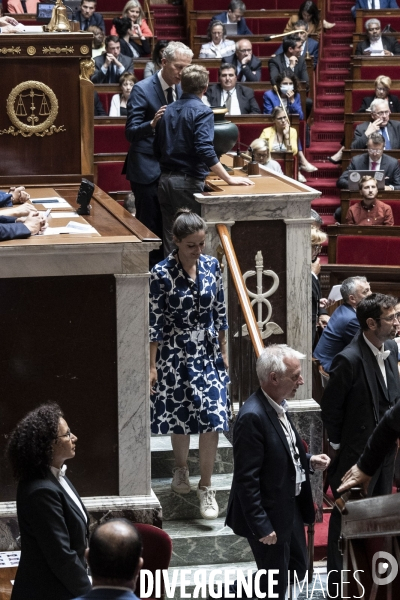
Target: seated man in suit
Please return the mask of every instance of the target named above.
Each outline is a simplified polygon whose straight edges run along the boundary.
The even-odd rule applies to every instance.
[[[111,519],[96,527],[90,538],[89,547],[86,551],[86,557],[92,576],[93,589],[83,596],[74,600],[100,600],[139,600],[134,593],[139,572],[143,565],[142,550],[142,542],[137,530],[131,522],[122,518]]]
[[[205,98],[210,106],[226,106],[230,115],[251,114],[260,114],[261,112],[256,100],[252,89],[237,83],[237,78],[234,66],[228,63],[223,63],[219,69],[219,83],[210,85],[206,93]]]
[[[133,73],[133,59],[120,53],[120,42],[118,36],[109,35],[105,41],[106,52],[103,54],[95,58],[95,71],[91,79],[93,83],[119,83],[120,76],[125,72]]]
[[[356,10],[363,10],[394,9],[399,8],[396,0],[356,0],[356,4],[351,8],[351,12],[355,20],[356,17]]]
[[[382,36],[381,28],[381,24],[379,20],[375,18],[367,20],[365,24],[367,39],[358,43],[355,55],[374,56],[387,56],[400,55],[400,44],[395,37]]]
[[[348,189],[348,185],[349,171],[358,170],[384,170],[385,174],[385,191],[400,190],[400,167],[397,159],[384,154],[385,144],[385,140],[381,133],[376,132],[369,135],[367,143],[367,152],[353,157],[348,167],[341,175],[336,184],[339,189]]]
[[[235,43],[236,51],[234,55],[227,56],[222,59],[222,63],[228,63],[234,66],[237,74],[237,78],[239,82],[252,81],[261,81],[261,61],[253,55],[252,46],[251,42],[245,38]]]
[[[312,38],[308,37],[308,31],[309,27],[308,22],[302,20],[298,20],[294,25],[296,30],[301,30],[296,35],[300,38],[303,43],[301,54],[304,58],[307,52],[313,57],[314,70],[316,67],[318,62],[319,52],[319,43]],[[282,44],[275,53],[275,56],[283,53],[283,44]]]
[[[80,24],[80,30],[87,31],[90,26],[96,26],[100,28],[105,32],[105,24],[102,15],[99,13],[95,12],[96,8],[96,0],[81,0],[81,6],[80,11],[77,11],[77,19]]]
[[[313,355],[320,363],[325,371],[329,373],[332,362],[335,356],[345,348],[359,331],[360,327],[356,314],[356,308],[363,298],[371,294],[370,285],[365,277],[357,276],[347,278],[343,281],[340,290],[343,300],[343,304],[336,308],[323,331],[323,332],[313,353]]]
[[[285,38],[282,45],[283,53],[271,58],[268,63],[271,84],[275,85],[277,75],[284,71],[289,71],[301,81],[305,81],[309,86],[309,79],[306,65],[304,57],[302,56],[303,46],[303,40],[296,34]]]
[[[26,13],[31,14],[36,14],[37,10],[37,5],[40,0],[8,0],[7,5],[7,13],[18,14]]]
[[[330,371],[330,377],[321,400],[321,416],[328,434],[329,441],[336,454],[329,471],[329,483],[336,499],[339,495],[337,490],[344,475],[360,457],[368,439],[387,411],[398,402],[400,395],[400,386],[398,364],[398,346],[391,338],[399,325],[399,316],[396,311],[397,299],[383,294],[371,294],[362,300],[357,308],[357,317],[360,323],[361,330],[347,347],[334,358]],[[341,514],[336,506],[330,516],[328,539],[327,570],[330,574],[327,587],[332,598],[336,596],[340,582],[340,574],[343,567],[343,559],[338,546],[341,524]],[[393,477],[396,446],[394,442],[390,452],[381,463],[368,489],[368,496],[377,496],[391,493]]]
[[[232,24],[237,24],[237,35],[252,35],[252,33],[248,27],[245,20],[243,16],[246,10],[246,6],[242,0],[231,0],[228,8],[227,12],[222,13],[214,16],[212,20],[220,21],[225,24],[225,23]]]
[[[383,202],[375,199],[378,194],[377,182],[374,177],[368,176],[363,176],[359,182],[359,188],[362,198],[360,202],[350,206],[346,216],[346,224],[361,225],[381,225],[394,226],[394,220],[391,207]]]
[[[364,122],[360,124],[355,128],[353,140],[351,144],[352,149],[362,148],[363,150],[367,145],[369,136],[373,133],[381,133],[385,141],[385,146],[386,150],[395,149],[400,149],[400,121],[390,120],[390,109],[386,99],[376,99],[371,104],[371,122]]]
[[[313,456],[305,452],[302,441],[287,411],[290,405],[285,401],[294,397],[299,386],[303,385],[300,361],[306,356],[283,344],[273,344],[264,349],[257,361],[256,371],[261,387],[244,404],[238,414],[233,434],[234,470],[232,486],[227,511],[226,523],[236,534],[247,538],[259,570],[277,569],[273,579],[279,583],[274,586],[274,593],[278,593],[279,600],[284,600],[288,582],[288,569],[295,570],[299,581],[303,580],[308,567],[304,523],[314,523],[315,516],[309,476],[310,469],[324,470],[331,460],[324,454]],[[260,590],[269,596],[267,574],[260,577]]]

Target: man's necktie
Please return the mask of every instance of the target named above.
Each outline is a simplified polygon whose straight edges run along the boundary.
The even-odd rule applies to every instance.
[[[227,109],[229,115],[231,113],[232,95],[233,91],[229,91],[228,93],[227,91],[227,96],[225,101],[225,105]]]
[[[20,0],[21,2],[21,3],[23,10],[24,13],[27,13],[26,0]]]
[[[108,83],[117,83],[117,80],[116,67],[114,63],[112,63],[109,65],[108,72]]]
[[[383,127],[385,128],[381,128],[381,132],[385,140],[385,150],[389,150],[392,149],[390,140],[388,136],[387,129],[387,127]]]
[[[371,0],[371,9],[374,10],[376,9],[375,2],[375,0]]]
[[[87,31],[89,26],[89,21],[87,18],[84,23],[84,31]]]
[[[174,102],[173,92],[173,88],[172,87],[168,87],[167,90],[167,103],[170,104]]]
[[[373,171],[374,169],[374,172],[377,168],[377,164],[379,164],[375,161],[371,161],[371,167]]]

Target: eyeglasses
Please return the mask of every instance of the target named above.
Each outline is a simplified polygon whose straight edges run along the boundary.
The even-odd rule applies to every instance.
[[[368,148],[367,151],[369,154],[373,154],[374,155],[383,153],[383,148],[378,149],[374,149]]]
[[[399,323],[400,321],[400,312],[396,313],[394,313],[391,315],[387,317],[376,318],[375,320],[384,320],[389,323],[393,323],[396,319]]]
[[[314,251],[318,251],[319,253],[322,249],[322,245],[318,244],[316,245],[312,245],[312,250]]]
[[[68,430],[65,434],[57,436],[57,438],[68,437],[70,439],[72,434],[70,429],[68,429]]]
[[[390,111],[389,110],[387,111],[382,111],[376,112],[373,114],[375,114],[380,117],[390,115]]]
[[[377,87],[376,90],[378,92],[388,92],[389,90],[387,88]]]

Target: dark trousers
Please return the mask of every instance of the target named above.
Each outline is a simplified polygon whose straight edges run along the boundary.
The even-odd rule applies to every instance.
[[[295,507],[292,532],[290,541],[279,543],[279,537],[276,545],[266,545],[253,538],[247,538],[254,556],[258,570],[264,569],[268,572],[269,569],[278,569],[279,575],[274,574],[274,580],[278,580],[278,585],[275,585],[273,589],[274,593],[279,593],[279,600],[284,600],[288,584],[293,582],[292,578],[288,583],[288,570],[290,570],[291,577],[296,570],[297,579],[301,583],[306,575],[308,567],[308,559],[305,534],[304,525],[297,502],[295,500]],[[268,599],[268,579],[266,574],[260,577],[260,591],[266,593]],[[255,593],[253,589],[254,597]]]
[[[163,238],[164,255],[168,256],[175,247],[172,241],[172,230],[177,210],[181,208],[187,208],[201,216],[201,205],[194,199],[193,194],[202,192],[204,188],[204,181],[179,172],[171,171],[172,172],[162,174],[159,181],[158,194],[162,216],[163,228]]]
[[[341,512],[335,507],[332,512],[330,517],[328,535],[327,562],[327,573],[332,572],[328,578],[328,589],[329,597],[335,598],[340,590],[341,574],[343,567],[343,557],[339,549],[339,541],[341,533]],[[385,458],[383,464],[371,480],[368,490],[368,497],[384,495],[390,494],[392,490],[394,469],[394,460],[396,448]]]
[[[136,214],[136,218],[161,239],[163,231],[162,217],[158,197],[158,179],[153,182],[148,184],[142,184],[130,181],[132,191],[135,197]],[[162,245],[160,248],[149,253],[149,264],[150,268],[159,262],[163,260],[164,256]]]

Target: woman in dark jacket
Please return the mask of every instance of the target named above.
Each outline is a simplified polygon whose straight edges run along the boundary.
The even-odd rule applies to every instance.
[[[390,94],[391,87],[392,81],[389,76],[381,75],[376,78],[375,83],[375,96],[370,96],[364,97],[361,106],[357,112],[360,113],[370,112],[370,106],[373,100],[378,99],[386,99],[388,102],[390,111],[393,113],[400,113],[400,101],[398,97]]]
[[[87,545],[89,516],[77,492],[65,475],[64,461],[74,457],[77,438],[70,430],[61,410],[57,404],[45,404],[28,413],[17,425],[9,438],[8,455],[18,482],[17,497],[17,510],[21,539],[21,557],[12,592],[11,600],[69,600],[87,593],[91,588],[87,573],[84,555]]]
[[[131,20],[127,17],[122,17],[120,18],[115,18],[113,22],[120,40],[120,49],[122,54],[129,57],[138,58],[150,54],[151,49],[149,39],[141,34],[139,35],[138,31],[134,30]]]

